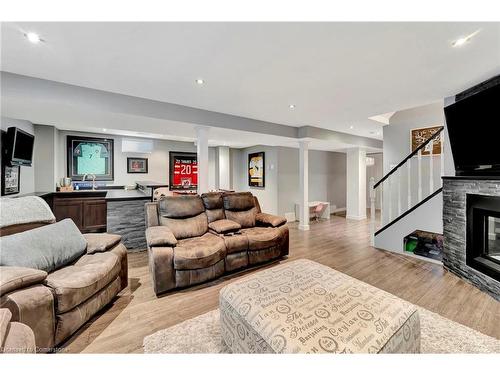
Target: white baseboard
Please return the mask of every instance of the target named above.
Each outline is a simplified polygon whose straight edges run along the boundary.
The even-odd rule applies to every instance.
[[[347,215],[346,218],[346,219],[353,220],[363,220],[367,218],[367,216],[366,215],[362,216]]]
[[[336,208],[332,210],[331,209],[331,214],[335,213],[340,212],[346,211],[346,207],[342,207],[344,208]]]
[[[299,230],[307,231],[310,230],[310,225],[305,225],[299,224],[298,227]]]

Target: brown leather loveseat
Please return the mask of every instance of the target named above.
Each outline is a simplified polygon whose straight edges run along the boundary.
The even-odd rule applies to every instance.
[[[265,262],[287,255],[289,250],[289,233],[285,218],[261,212],[257,198],[248,192],[242,193],[207,193],[200,196],[174,196],[166,197],[157,202],[146,203],[146,233],[150,271],[156,295],[169,290],[201,283],[219,277],[226,272],[234,271]]]

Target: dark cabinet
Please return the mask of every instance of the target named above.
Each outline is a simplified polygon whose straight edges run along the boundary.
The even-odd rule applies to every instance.
[[[68,218],[72,219],[77,226],[83,233],[88,232],[106,232],[107,208],[105,199],[73,197],[59,197],[55,196],[53,200],[53,211],[57,221],[58,221]]]

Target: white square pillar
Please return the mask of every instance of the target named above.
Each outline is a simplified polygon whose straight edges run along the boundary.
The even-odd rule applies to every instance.
[[[347,209],[346,218],[349,219],[359,220],[366,219],[366,151],[359,148],[348,149],[347,156]]]
[[[230,177],[230,154],[229,147],[225,146],[218,146],[217,149],[217,154],[218,176],[218,189],[231,190]]]
[[[208,192],[209,168],[209,156],[208,141],[208,137],[209,127],[196,127],[197,141],[197,159],[198,181],[198,188],[197,192],[200,194]]]
[[[298,230],[309,230],[309,209],[308,186],[308,152],[309,142],[302,139],[299,143],[299,163],[300,185],[300,210],[299,223]]]

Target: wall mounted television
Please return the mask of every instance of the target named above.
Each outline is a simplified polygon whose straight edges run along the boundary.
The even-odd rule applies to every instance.
[[[476,93],[455,102],[444,109],[449,137],[457,176],[500,176],[500,81],[496,83]]]
[[[8,127],[4,144],[5,150],[5,161],[12,166],[32,166],[32,161],[34,142],[34,136],[16,127]]]

